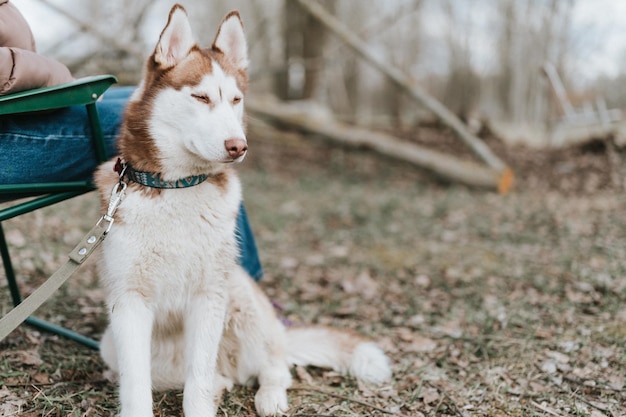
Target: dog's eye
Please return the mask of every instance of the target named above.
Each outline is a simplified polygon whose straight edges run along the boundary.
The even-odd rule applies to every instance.
[[[192,94],[192,97],[201,102],[207,104],[211,104],[211,101],[209,97],[205,95],[196,94]]]
[[[242,98],[243,97],[237,96],[235,97],[234,97],[232,101],[233,105],[235,105],[241,102]]]

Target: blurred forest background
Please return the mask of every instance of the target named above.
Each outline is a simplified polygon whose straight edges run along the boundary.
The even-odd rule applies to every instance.
[[[549,129],[566,113],[544,71],[545,64],[551,65],[562,81],[569,102],[573,108],[593,113],[595,108],[618,109],[626,107],[626,42],[619,43],[618,34],[625,24],[619,21],[619,2],[597,2],[590,0],[390,0],[319,0],[320,4],[365,42],[370,52],[402,72],[414,83],[439,100],[464,121],[486,121],[514,132],[525,131],[524,140],[542,145],[547,140],[545,135],[533,138],[529,132]],[[410,101],[405,93],[360,58],[292,0],[185,0],[185,4],[202,45],[210,44],[215,29],[226,12],[234,8],[240,10],[246,27],[251,55],[251,78],[254,93],[270,93],[282,99],[295,100],[312,100],[325,106],[339,119],[365,126],[405,129],[429,119],[431,115]],[[33,25],[40,52],[57,58],[68,65],[77,76],[104,73],[115,74],[124,85],[138,82],[145,57],[151,52],[173,0],[92,0],[88,2],[73,2],[62,0],[20,0],[19,5]],[[593,19],[599,10],[605,12],[603,20]]]
[[[249,42],[251,90],[246,100],[250,154],[238,168],[265,275],[260,284],[288,320],[349,328],[377,340],[392,359],[394,376],[390,385],[374,390],[320,369],[297,368],[289,395],[291,416],[477,416],[500,417],[553,416],[626,417],[626,142],[623,133],[626,104],[626,0],[182,0],[201,45],[209,45],[223,16],[234,7],[241,12]],[[32,24],[40,52],[66,63],[76,76],[114,73],[123,85],[137,83],[175,0],[13,0]],[[65,339],[22,326],[0,344],[0,415],[41,416],[118,415],[117,389],[95,353]],[[99,216],[98,200],[91,194],[11,220],[6,234],[26,293],[40,285]],[[98,339],[106,325],[106,309],[92,261],[39,312],[42,317]],[[225,396],[220,415],[254,416],[253,388],[239,386]],[[311,14],[311,5],[320,6],[357,37],[367,53],[358,53]],[[182,395],[176,390],[155,396],[159,416],[182,415]],[[0,312],[9,309],[9,297],[0,297]],[[514,177],[514,187],[506,194],[500,187]],[[497,187],[502,194],[466,186]]]

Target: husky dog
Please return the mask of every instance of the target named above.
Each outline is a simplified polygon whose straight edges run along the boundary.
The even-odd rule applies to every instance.
[[[171,9],[167,23],[146,66],[144,78],[129,103],[119,138],[120,159],[102,164],[95,177],[105,208],[115,183],[128,184],[108,237],[103,243],[99,265],[100,279],[106,292],[110,323],[102,338],[101,356],[119,378],[122,417],[152,417],[152,390],[184,389],[183,409],[187,417],[215,416],[220,394],[235,384],[259,384],[254,406],[260,416],[281,414],[288,409],[286,390],[291,384],[290,365],[324,366],[351,375],[366,383],[382,383],[391,377],[389,358],[372,342],[350,332],[318,327],[286,328],[276,316],[271,303],[237,262],[236,219],[241,199],[241,186],[232,165],[245,157],[248,147],[244,129],[244,96],[247,84],[247,47],[240,15],[234,10],[222,22],[212,45],[205,49],[196,45],[184,7],[177,4]]]

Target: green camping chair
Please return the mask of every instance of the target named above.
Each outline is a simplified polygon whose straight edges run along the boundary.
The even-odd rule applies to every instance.
[[[110,86],[118,81],[111,74],[84,78],[66,84],[26,91],[0,97],[0,117],[4,115],[42,111],[85,104],[91,128],[93,146],[98,162],[104,162],[111,156],[107,154],[102,131],[95,103]],[[92,181],[27,184],[0,184],[0,200],[3,204],[0,208],[0,252],[14,307],[21,303],[22,299],[17,283],[16,275],[12,264],[7,243],[2,226],[2,222],[17,216],[81,195],[95,189]],[[38,328],[64,336],[97,350],[98,342],[65,328],[31,316],[25,322]]]

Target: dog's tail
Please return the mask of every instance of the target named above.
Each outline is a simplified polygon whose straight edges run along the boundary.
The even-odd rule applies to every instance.
[[[365,383],[379,385],[389,380],[392,373],[389,359],[382,350],[373,342],[355,333],[321,326],[287,327],[287,352],[288,360],[291,365],[307,366],[311,365],[324,368],[330,368],[337,372],[350,375]]]

